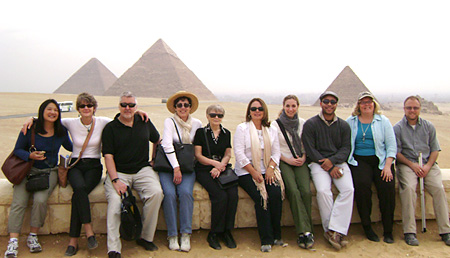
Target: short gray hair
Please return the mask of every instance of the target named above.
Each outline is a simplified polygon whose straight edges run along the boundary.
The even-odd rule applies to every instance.
[[[123,97],[129,98],[131,97],[135,99],[135,100],[137,104],[137,99],[135,94],[130,91],[126,91],[122,93],[119,99],[119,103],[121,101]]]
[[[221,105],[217,104],[213,104],[213,105],[208,106],[206,110],[206,114],[208,115],[211,111],[217,111],[223,114],[225,114],[225,110],[224,109]]]

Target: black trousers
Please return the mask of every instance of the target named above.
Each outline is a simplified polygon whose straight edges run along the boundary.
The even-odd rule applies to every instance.
[[[354,195],[359,215],[360,215],[362,226],[368,226],[371,224],[372,198],[372,183],[374,183],[376,188],[377,194],[379,201],[379,208],[381,213],[384,232],[384,234],[388,233],[392,233],[395,204],[395,175],[394,166],[391,166],[391,170],[394,176],[394,179],[389,182],[384,181],[381,176],[381,171],[378,167],[379,163],[378,157],[374,156],[362,156],[354,155],[354,157],[358,163],[358,166],[349,166],[352,172],[354,188]]]
[[[90,223],[91,219],[90,204],[88,195],[98,184],[100,182],[102,174],[102,165],[99,159],[82,159],[76,164],[74,168],[70,169],[68,173],[68,180],[73,189],[71,213],[71,218],[69,236],[72,237],[78,237],[80,236],[82,224]]]
[[[264,210],[262,203],[262,199],[250,174],[242,176],[239,177],[239,184],[249,195],[255,203],[255,210],[259,234],[261,242],[261,245],[272,245],[275,239],[281,239],[281,218],[282,210],[281,187],[273,185],[265,184],[268,195],[268,201],[267,210]]]
[[[203,171],[197,170],[196,175],[197,181],[206,189],[209,194],[210,199],[211,203],[211,232],[216,233],[222,233],[228,230],[232,230],[234,227],[236,211],[237,211],[238,197],[238,191],[237,186],[222,190],[216,180],[211,177],[209,171]]]

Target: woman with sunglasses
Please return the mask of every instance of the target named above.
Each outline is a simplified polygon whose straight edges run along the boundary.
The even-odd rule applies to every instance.
[[[239,178],[239,185],[247,192],[254,202],[259,235],[261,242],[261,252],[270,252],[273,245],[285,245],[281,239],[281,226],[282,198],[284,195],[284,184],[278,167],[280,158],[280,149],[277,132],[274,128],[271,128],[268,119],[268,110],[264,101],[259,98],[254,98],[249,102],[246,113],[246,122],[242,123],[237,126],[234,138],[234,151],[236,159],[235,171]]]
[[[389,243],[394,243],[393,234],[392,235],[395,204],[395,182],[393,161],[397,153],[397,146],[394,131],[389,119],[381,114],[379,105],[375,100],[373,95],[369,92],[360,93],[352,115],[347,120],[351,130],[351,151],[348,161],[352,174],[354,186],[354,194],[357,208],[366,237],[371,241],[380,242],[379,237],[373,230],[371,226],[372,192],[372,183],[374,183],[377,191],[384,232],[384,242]]]
[[[31,210],[30,229],[30,233],[27,239],[27,245],[31,253],[41,252],[42,248],[38,240],[37,234],[39,230],[43,225],[45,221],[47,210],[47,201],[56,186],[58,177],[57,173],[58,153],[61,145],[69,151],[72,151],[72,143],[69,137],[66,129],[61,123],[60,110],[57,102],[53,99],[49,99],[40,104],[38,117],[34,125],[34,149],[31,145],[31,129],[26,135],[21,132],[17,140],[14,150],[14,154],[20,158],[26,161],[34,160],[34,164],[29,173],[30,174],[38,174],[49,173],[48,181],[49,180],[48,189],[41,190],[33,192],[28,192],[26,188],[27,178],[13,188],[13,199],[11,204],[8,225],[8,230],[10,237],[7,249],[5,253],[5,257],[17,257],[18,253],[18,245],[19,235],[23,224],[24,216],[30,197],[33,196],[33,202]]]
[[[180,167],[174,149],[173,142],[179,142],[178,134],[180,135],[182,143],[187,144],[192,144],[196,130],[202,126],[201,121],[190,115],[195,112],[198,107],[198,99],[194,94],[184,91],[179,91],[170,97],[166,104],[167,109],[175,116],[167,118],[164,122],[164,127],[163,136],[161,144],[173,169],[173,173],[168,173],[160,172],[159,175],[164,194],[163,207],[164,215],[168,231],[169,250],[180,250],[185,252],[189,252],[191,248],[190,241],[190,236],[192,232],[192,225],[193,205],[194,201],[193,194],[193,188],[195,181],[195,172],[191,173],[181,173]],[[179,215],[180,222],[181,244],[179,244],[178,239],[177,218],[178,210],[177,196],[180,204]]]
[[[278,133],[281,155],[281,160],[279,165],[286,188],[286,192],[294,221],[296,232],[298,236],[297,242],[300,247],[306,249],[310,249],[314,244],[313,227],[311,215],[311,205],[312,199],[310,187],[310,172],[306,162],[306,154],[301,139],[302,130],[305,120],[297,116],[300,103],[296,95],[287,95],[283,101],[283,108],[278,119],[271,123],[271,127],[275,128]]]
[[[231,132],[221,125],[225,112],[224,108],[221,105],[215,104],[209,106],[206,110],[206,116],[208,120],[208,124],[206,127],[197,129],[194,140],[195,150],[195,156],[197,160],[195,167],[197,181],[208,191],[211,201],[211,230],[208,235],[207,240],[209,244],[213,249],[220,250],[221,246],[219,242],[219,238],[223,241],[228,248],[236,248],[236,244],[231,234],[231,230],[234,228],[234,224],[238,200],[238,194],[237,185],[231,187],[226,189],[222,189],[216,180],[226,168],[231,157]]]
[[[77,95],[76,108],[79,114],[79,118],[63,118],[61,122],[68,130],[73,141],[73,151],[69,165],[75,162],[78,158],[83,145],[87,136],[90,131],[95,119],[95,125],[93,128],[92,134],[79,162],[68,171],[68,180],[73,190],[71,202],[71,215],[69,235],[70,237],[69,243],[64,256],[72,256],[76,254],[78,250],[78,242],[81,232],[81,228],[83,224],[87,240],[87,245],[88,249],[95,249],[98,245],[93,229],[91,221],[91,214],[89,197],[89,193],[97,186],[101,179],[103,168],[101,162],[101,138],[104,127],[112,120],[107,117],[95,116],[98,103],[94,96],[85,92]],[[32,120],[27,122],[24,126],[28,127],[33,123]],[[148,115],[144,112],[140,111],[142,117]]]

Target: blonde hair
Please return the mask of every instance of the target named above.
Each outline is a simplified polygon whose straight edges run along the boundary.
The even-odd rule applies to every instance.
[[[357,116],[361,115],[360,107],[360,100],[358,100],[355,105],[353,112],[352,111],[352,116]],[[372,100],[374,104],[374,112],[372,113],[380,115],[383,112],[381,112],[379,103],[374,99],[372,99]]]

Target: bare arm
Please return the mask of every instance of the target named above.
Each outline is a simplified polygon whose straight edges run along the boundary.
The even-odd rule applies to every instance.
[[[104,159],[105,159],[105,163],[107,170],[107,172],[111,180],[114,180],[116,181],[114,182],[112,182],[112,184],[118,194],[121,195],[121,194],[126,192],[127,190],[127,185],[126,185],[122,182],[120,180],[116,180],[114,179],[118,178],[118,176],[114,160],[114,156],[111,154],[105,154]]]

